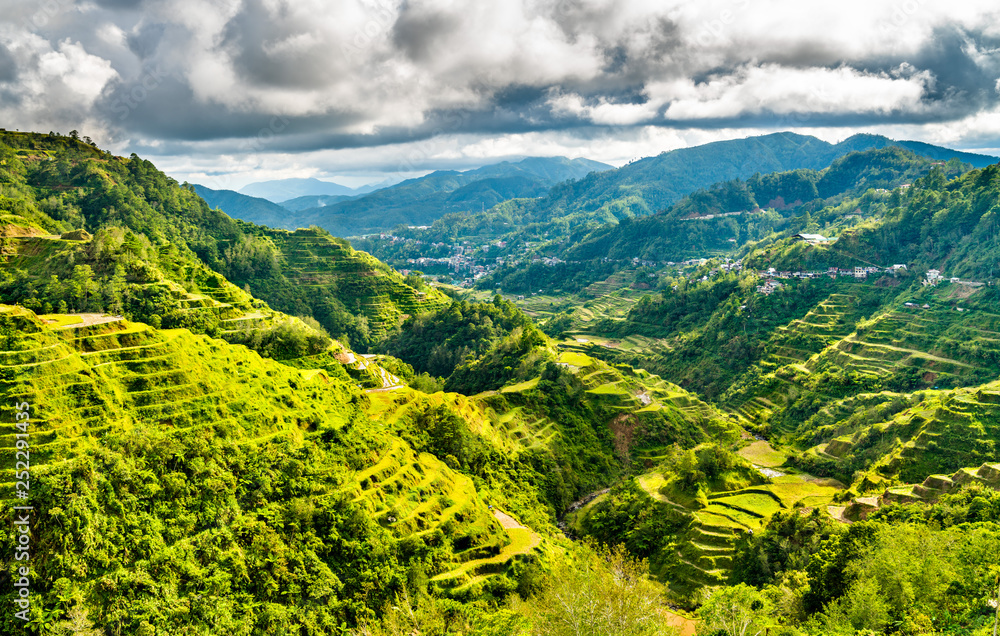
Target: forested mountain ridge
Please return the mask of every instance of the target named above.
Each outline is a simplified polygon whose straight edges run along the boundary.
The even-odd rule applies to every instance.
[[[908,148],[926,157],[931,151],[935,160],[957,158],[978,168],[995,162],[996,158],[903,141],[897,142],[877,135],[856,135],[834,145],[813,137],[785,132],[738,140],[722,141],[667,152],[635,161],[616,170],[591,175],[577,182],[561,185],[536,204],[533,218],[552,219],[586,213],[609,221],[652,214],[668,207],[695,190],[733,179],[746,179],[757,173],[764,174],[801,169],[821,170],[848,153],[894,146]]]
[[[472,213],[512,198],[541,196],[557,183],[580,178],[591,172],[611,169],[608,165],[584,159],[568,159],[561,157],[533,157],[514,162],[502,162],[463,172],[443,170],[386,187],[371,193],[314,203],[312,207],[308,207],[308,196],[288,201],[288,213],[271,226],[292,229],[316,224],[339,236],[351,236],[389,230],[398,225],[428,225],[449,212]],[[230,197],[225,201],[216,193],[209,196],[234,217],[256,222],[260,211],[249,206],[247,201]]]
[[[110,156],[82,142],[33,134],[0,133],[4,148],[5,223],[31,232],[52,234],[80,227],[98,238],[86,248],[99,285],[107,285],[121,264],[125,275],[141,285],[156,281],[161,274],[193,294],[210,295],[215,278],[203,273],[208,268],[285,313],[317,319],[327,331],[363,350],[406,315],[439,307],[447,302],[443,295],[433,289],[419,290],[410,287],[398,273],[320,230],[302,230],[298,233],[278,232],[236,220],[207,206],[190,186],[181,186],[135,155],[128,159]],[[45,287],[35,271],[25,270],[24,277],[14,271],[17,286],[25,287],[16,300],[36,297]],[[72,263],[62,272],[51,272],[64,279],[74,274]],[[159,263],[159,274],[142,273],[142,268]],[[113,310],[113,306],[98,305],[92,297],[90,309]],[[117,236],[114,245],[102,239],[109,231]],[[340,285],[345,291],[337,296],[331,291]],[[347,299],[349,309],[338,298]]]
[[[574,260],[604,256],[620,258],[628,254],[644,259],[667,260],[682,260],[698,253],[731,249],[777,228],[781,219],[801,215],[803,210],[815,212],[845,198],[858,197],[870,190],[887,191],[912,182],[937,167],[945,178],[954,177],[971,169],[971,165],[952,160],[942,164],[900,148],[888,147],[864,152],[852,151],[821,170],[802,170],[753,175],[748,179],[723,182],[693,193],[660,214],[600,229],[565,250],[565,258]],[[721,215],[737,215],[726,219],[712,219]],[[777,214],[767,214],[766,210],[774,210]],[[749,218],[738,218],[742,212]],[[735,245],[727,245],[732,238]]]
[[[847,154],[822,170],[805,170],[753,175],[749,179],[728,181],[694,192],[660,213],[636,219],[626,219],[588,229],[559,223],[538,225],[513,231],[502,238],[512,245],[534,240],[534,251],[517,259],[508,259],[476,283],[483,290],[499,287],[515,293],[556,289],[575,291],[601,280],[637,259],[661,267],[667,263],[709,256],[738,256],[740,248],[779,233],[785,236],[805,231],[830,233],[851,225],[851,219],[874,218],[894,202],[890,191],[936,171],[946,180],[973,169],[954,159],[947,162],[933,161],[901,148],[890,147]],[[529,212],[510,203],[495,210],[496,223],[458,221],[450,226],[450,232],[469,230],[469,241],[482,241],[488,227],[518,226]],[[397,243],[383,245],[373,239],[362,244],[384,257],[394,256]],[[425,240],[438,237],[445,227],[434,227],[424,232],[411,234]],[[535,261],[539,254],[565,261],[552,266]]]

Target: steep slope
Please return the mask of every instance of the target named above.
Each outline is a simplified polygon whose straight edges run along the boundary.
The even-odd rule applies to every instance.
[[[835,145],[812,137],[786,132],[738,140],[716,142],[695,147],[675,150],[634,162],[616,170],[592,175],[576,183],[555,188],[538,206],[534,216],[538,218],[555,218],[586,212],[611,220],[651,214],[673,204],[690,192],[732,179],[746,179],[757,173],[769,173],[801,169],[820,170],[830,165],[834,160],[851,152],[881,148],[892,145],[906,146],[906,142],[896,142],[876,135],[857,135]],[[980,167],[995,162],[995,158],[934,147],[935,158],[957,158]],[[928,150],[927,145],[919,144],[914,150]]]
[[[30,404],[31,473],[29,502],[37,511],[33,572],[38,618],[43,606],[61,614],[77,606],[91,622],[137,634],[155,628],[175,633],[201,625],[217,633],[261,629],[288,633],[309,624],[327,629],[375,611],[405,583],[408,570],[432,576],[459,568],[476,571],[478,559],[492,559],[489,573],[502,573],[513,558],[537,544],[541,537],[528,530],[528,544],[493,517],[470,478],[425,452],[418,452],[391,431],[401,420],[377,416],[380,410],[350,383],[315,371],[302,371],[263,359],[246,349],[181,330],[158,330],[118,319],[90,325],[44,321],[23,308],[0,307],[4,360],[3,398]],[[24,488],[15,484],[13,432],[3,432],[0,471],[5,498]],[[539,502],[529,482],[522,482],[508,505],[539,521]],[[176,612],[177,604],[197,608],[205,595],[213,601],[197,611]],[[378,590],[363,592],[367,580]],[[6,514],[13,501],[0,503]],[[2,623],[13,630],[12,617]],[[494,501],[509,501],[498,492]]]
[[[971,165],[954,161],[941,165],[896,146],[860,152],[853,151],[818,170],[781,172],[764,175],[756,174],[745,181],[727,181],[693,193],[660,214],[599,229],[565,251],[565,259],[574,260],[602,257],[623,258],[630,254],[644,259],[681,260],[694,256],[733,250],[747,242],[763,238],[772,231],[783,229],[787,218],[807,212],[815,213],[848,197],[859,197],[869,190],[891,190],[903,184],[908,184],[938,168],[947,179],[970,171]],[[765,208],[773,208],[778,214],[765,212]]]
[[[437,310],[450,302],[440,291],[416,282],[420,289],[410,286],[400,274],[365,253],[353,250],[345,240],[333,238],[322,230],[300,230],[293,232],[255,227],[247,229],[274,250],[274,255],[285,280],[276,284],[269,280],[261,280],[252,275],[245,278],[235,275],[234,282],[245,282],[254,293],[279,307],[304,305],[305,309],[333,333],[341,333],[340,314],[345,308],[350,315],[365,317],[364,324],[352,341],[361,347],[380,340],[386,333],[398,325],[405,316]]]

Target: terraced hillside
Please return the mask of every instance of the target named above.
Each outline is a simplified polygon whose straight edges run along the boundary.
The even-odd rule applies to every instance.
[[[585,387],[590,398],[603,405],[617,415],[611,427],[615,436],[616,446],[624,458],[634,457],[644,462],[655,460],[660,449],[669,444],[678,443],[690,446],[707,439],[717,439],[736,435],[736,424],[720,411],[691,393],[644,370],[610,365],[582,353],[566,351],[559,355],[558,363],[575,373]]]
[[[9,275],[6,301],[15,301],[40,313],[63,311],[93,312],[101,310],[117,315],[126,314],[137,320],[169,327],[185,327],[235,340],[242,340],[242,334],[249,329],[262,330],[290,317],[281,315],[202,264],[185,256],[172,244],[159,245],[152,260],[139,260],[134,251],[154,251],[152,247],[136,247],[138,239],[120,231],[64,238],[57,235],[16,236],[5,239],[4,256],[0,270]],[[101,280],[95,272],[109,272],[110,278]]]
[[[365,253],[354,250],[343,239],[336,239],[325,233],[308,230],[286,231],[260,229],[260,233],[274,244],[278,251],[282,271],[290,283],[302,289],[309,298],[335,297],[348,310],[365,316],[372,339],[376,341],[400,323],[405,316],[438,310],[448,305],[449,299],[431,286],[418,290],[405,283],[403,277],[387,266]],[[314,303],[314,312],[323,323],[321,303]]]
[[[835,471],[847,476],[854,475],[855,487],[860,491],[875,491],[900,481],[912,483],[930,474],[951,473],[967,466],[975,466],[995,460],[1000,432],[1000,384],[992,383],[984,386],[943,391],[926,391],[907,396],[889,393],[867,395],[837,403],[803,424],[799,432],[802,445],[812,444],[803,457],[804,465],[829,474]],[[849,417],[838,417],[837,410],[853,412]]]
[[[863,326],[857,333],[843,339],[827,353],[832,362],[877,375],[897,373],[900,366],[904,366],[914,375],[918,375],[925,383],[943,387],[973,385],[995,377],[993,365],[1000,357],[1000,314],[987,304],[968,307],[938,301],[929,306],[912,303],[912,307],[900,307],[879,316],[871,323]]]
[[[1000,313],[996,313],[988,297],[978,303],[975,295],[954,297],[951,289],[917,291],[904,302],[896,302],[866,321],[856,314],[846,318],[823,303],[816,313],[826,317],[827,323],[820,322],[817,315],[808,321],[798,321],[780,332],[772,342],[776,353],[771,359],[786,363],[776,369],[764,364],[741,385],[733,388],[726,399],[726,406],[757,425],[768,425],[775,433],[790,435],[822,407],[849,396],[886,390],[900,392],[936,387],[975,386],[994,378],[997,362],[1000,358]],[[813,346],[797,351],[781,345],[786,342],[812,342]],[[824,349],[813,351],[825,343]]]
[[[932,504],[938,501],[943,495],[955,493],[971,485],[1000,490],[1000,463],[984,463],[977,467],[964,467],[952,473],[932,474],[919,483],[902,484],[886,488],[883,493],[870,496],[859,496],[852,499],[843,509],[842,515],[845,519],[853,521],[863,520],[883,506],[891,503],[908,504],[917,503]]]
[[[173,430],[219,427],[230,428],[247,443],[258,443],[278,434],[300,434],[302,429],[346,420],[349,393],[343,385],[330,386],[317,376],[307,380],[301,372],[275,363],[267,363],[252,351],[182,330],[161,330],[119,319],[87,324],[54,316],[39,318],[26,309],[4,306],[3,310],[4,340],[5,397],[31,403],[35,428],[34,468],[44,472],[47,464],[71,461],[81,449],[92,448],[104,433],[148,425]],[[298,394],[300,387],[312,387],[315,392],[321,384],[329,400],[303,402]],[[251,407],[255,394],[265,395],[271,403],[281,406],[270,413]],[[10,456],[3,467],[4,487],[11,486]],[[6,435],[8,453],[14,437]]]
[[[815,306],[803,317],[779,328],[767,344],[768,356],[764,361],[779,366],[805,363],[812,355],[819,353],[827,346],[851,334],[858,320],[865,317],[863,308],[859,310],[856,296],[846,293],[834,293]]]
[[[739,454],[756,469],[732,474],[717,486],[695,496],[679,487],[675,474],[656,470],[635,476],[632,485],[596,499],[578,512],[573,520],[573,527],[580,531],[604,522],[609,514],[607,504],[631,511],[628,516],[635,519],[635,533],[648,532],[645,527],[661,523],[671,530],[659,543],[639,543],[646,550],[653,549],[651,557],[654,571],[670,588],[675,598],[689,602],[701,588],[724,585],[729,577],[736,542],[743,534],[760,531],[772,515],[779,511],[796,510],[806,514],[817,508],[824,512],[844,486],[835,480],[819,478],[799,472],[786,465],[789,456],[759,441],[746,446]]]
[[[0,300],[24,305],[38,311],[107,312],[149,322],[158,315],[164,326],[184,327],[207,334],[250,329],[271,329],[273,321],[249,293],[287,315],[317,319],[333,336],[351,341],[360,351],[375,343],[405,315],[440,307],[445,301],[437,291],[412,289],[397,273],[319,230],[283,234],[233,219],[210,207],[188,186],[182,186],[139,157],[117,158],[88,144],[59,136],[0,131],[0,179],[4,184],[5,210],[0,253],[8,258],[5,267],[12,276],[0,278]],[[184,288],[156,289],[165,280]],[[276,240],[288,253],[278,250]]]
[[[857,297],[848,293],[836,292],[815,306],[804,316],[778,328],[765,345],[767,356],[756,366],[764,373],[784,367],[791,371],[809,373],[806,363],[815,355],[852,333],[858,321],[865,317],[868,308],[858,303]],[[746,421],[757,426],[769,421],[772,411],[779,408],[774,400],[781,405],[781,399],[773,392],[765,395],[742,396],[738,399],[728,401],[727,407]],[[784,374],[775,373],[772,377],[780,380]]]
[[[458,394],[429,396],[404,388],[365,395],[347,381],[322,371],[294,368],[262,358],[251,350],[181,329],[158,329],[112,316],[49,315],[41,318],[24,308],[0,306],[2,396],[7,403],[26,402],[31,405],[31,482],[35,491],[48,492],[49,484],[82,469],[103,453],[108,439],[130,439],[130,435],[155,435],[167,446],[180,444],[169,440],[226,440],[234,452],[271,456],[277,447],[326,449],[334,439],[354,445],[347,461],[310,477],[309,498],[315,502],[348,502],[400,541],[426,546],[435,556],[423,566],[440,593],[475,594],[541,543],[543,537],[504,512],[489,510],[470,475],[426,452],[419,452],[395,431],[412,435],[405,410],[420,412],[434,405],[442,406],[498,453],[527,448],[552,436],[521,440],[517,433],[533,426],[517,413],[500,415]],[[15,429],[0,431],[0,482],[6,509],[15,490]],[[522,486],[509,500],[500,490],[491,499],[509,510],[521,510],[549,529],[545,516],[529,512],[543,507],[536,493]],[[35,562],[39,572],[60,572],[61,552],[55,551]],[[48,505],[39,527],[60,528],[59,511]],[[101,573],[88,576],[70,575],[84,590],[101,583]],[[194,536],[204,530],[197,519],[182,522]],[[239,491],[238,484],[215,483],[220,494]],[[135,573],[142,565],[128,560],[121,566]],[[182,539],[164,539],[167,544],[181,549]],[[363,443],[345,441],[358,434],[366,438]]]

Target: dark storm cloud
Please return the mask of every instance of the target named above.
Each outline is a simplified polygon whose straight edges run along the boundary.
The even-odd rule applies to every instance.
[[[920,112],[903,112],[893,115],[909,122],[945,121],[976,113],[997,104],[997,83],[1000,78],[1000,38],[989,35],[980,30],[967,31],[952,25],[937,27],[915,54],[890,56],[878,55],[869,58],[848,61],[854,68],[867,73],[879,73],[896,76],[906,76],[924,72],[934,79],[926,85],[921,101],[925,108]]]
[[[253,85],[303,89],[318,88],[326,85],[335,77],[336,61],[339,52],[336,41],[307,40],[314,31],[306,16],[298,16],[290,12],[286,3],[278,3],[276,8],[269,7],[261,0],[245,0],[237,14],[226,24],[220,49],[228,52],[239,75]],[[297,38],[307,41],[303,47],[286,46]]]
[[[925,48],[910,62],[916,69],[925,69],[931,72],[937,80],[927,93],[926,98],[930,101],[948,101],[966,112],[971,112],[996,101],[996,84],[1000,67],[1000,39],[979,33],[964,33],[952,27],[945,27],[937,29]],[[985,50],[993,51],[983,54],[979,60],[973,59],[973,53]]]
[[[165,24],[158,22],[152,22],[141,25],[133,32],[127,36],[127,41],[129,49],[139,60],[143,60],[153,57],[160,43],[163,39],[167,29]]]
[[[392,40],[394,45],[401,50],[412,60],[418,62],[429,58],[444,36],[454,31],[460,24],[457,16],[439,11],[424,12],[408,11],[401,14],[392,28]]]
[[[335,130],[361,121],[361,115],[324,114],[311,117],[291,117],[259,112],[234,112],[197,100],[183,78],[164,73],[161,69],[148,68],[141,81],[131,84],[121,83],[106,94],[98,106],[102,113],[126,132],[162,140],[195,141],[207,141],[215,139],[252,139],[265,136],[273,150],[294,150],[302,148],[302,141],[296,139],[296,135],[314,139],[317,130]],[[324,138],[330,140],[339,140],[339,147],[349,144],[366,145],[358,135],[332,135]]]
[[[17,79],[17,72],[16,61],[7,47],[0,41],[0,82],[11,82]]]

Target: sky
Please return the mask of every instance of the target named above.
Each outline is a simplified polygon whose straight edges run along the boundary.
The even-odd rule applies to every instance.
[[[352,186],[419,175],[435,169],[463,169],[526,156],[586,157],[619,166],[635,158],[707,142],[789,130],[835,142],[861,131],[1000,155],[1000,2],[991,1],[871,0],[687,0],[0,0],[0,128],[65,133],[75,129],[118,154],[138,153],[179,180],[232,190],[249,182],[290,177],[315,177]]]

